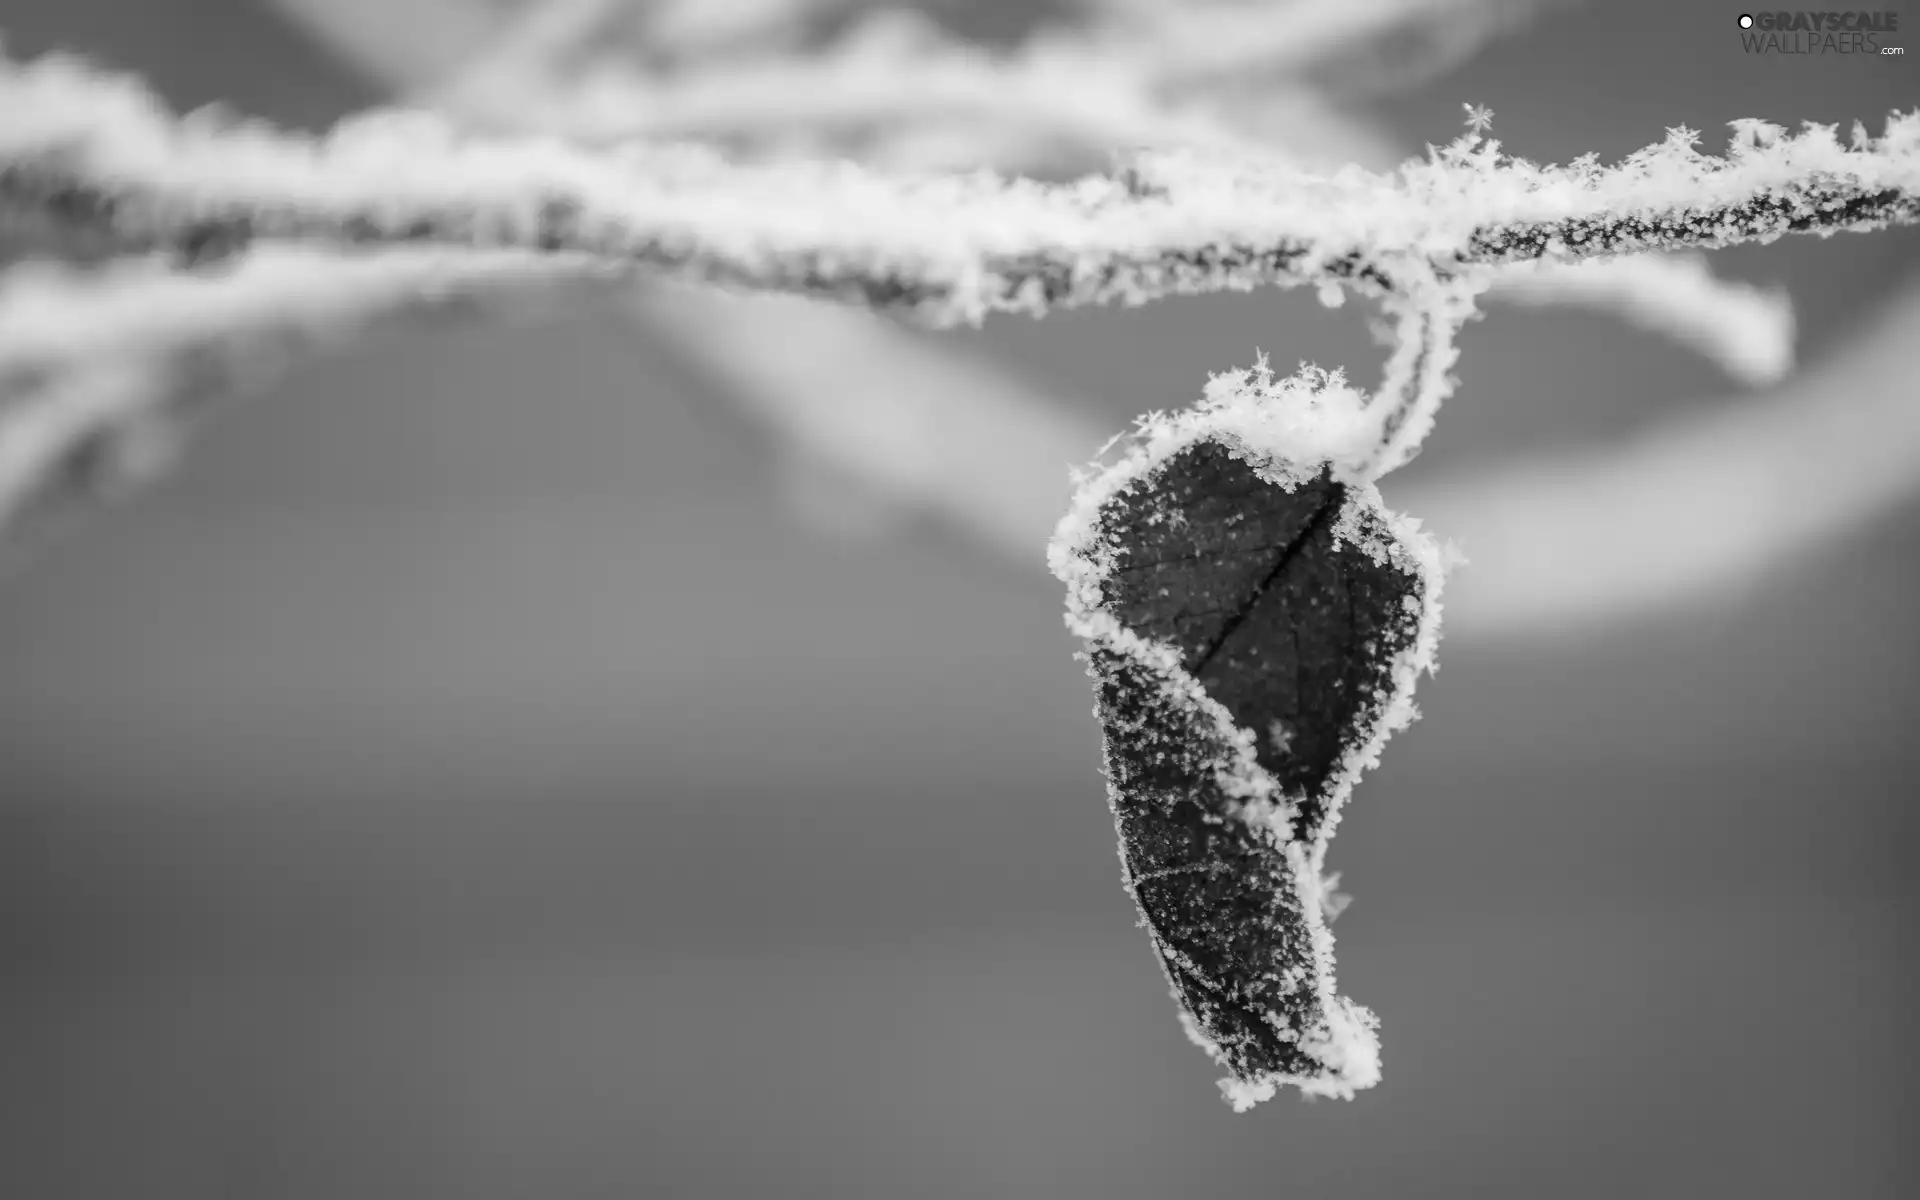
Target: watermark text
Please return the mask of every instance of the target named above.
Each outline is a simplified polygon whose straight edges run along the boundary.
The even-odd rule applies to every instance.
[[[1899,13],[1888,10],[1871,11],[1781,11],[1738,14],[1737,21],[1743,48],[1749,54],[1791,55],[1836,54],[1893,57],[1904,55],[1904,48],[1888,39],[1899,32]]]

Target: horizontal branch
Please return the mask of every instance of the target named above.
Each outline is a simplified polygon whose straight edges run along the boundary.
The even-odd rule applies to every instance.
[[[934,322],[977,321],[985,314],[1273,285],[1331,282],[1375,294],[1406,293],[1499,263],[1767,241],[1786,233],[1868,229],[1920,219],[1920,113],[1891,118],[1885,136],[1842,145],[1827,126],[1790,136],[1758,122],[1740,122],[1727,158],[1697,154],[1686,129],[1614,166],[1537,167],[1473,135],[1387,175],[1348,169],[1333,176],[1187,153],[1143,154],[1118,173],[1057,185],[1016,178],[887,174],[838,163],[741,166],[686,146],[593,151],[555,139],[475,139],[427,113],[369,113],[319,138],[203,116],[175,118],[137,84],[57,58],[0,69],[0,227],[39,229],[69,252],[104,254],[161,250],[201,262],[264,240],[356,246],[423,244],[568,252],[740,287],[842,297],[875,307],[905,307]]]

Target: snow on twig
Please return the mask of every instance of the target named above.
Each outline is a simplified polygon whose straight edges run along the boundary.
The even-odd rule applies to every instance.
[[[1687,130],[1614,166],[1543,167],[1501,156],[1495,144],[1471,137],[1390,175],[1348,170],[1329,176],[1190,153],[1143,154],[1121,172],[1057,185],[1016,178],[890,174],[842,164],[737,165],[687,146],[591,152],[554,139],[474,139],[429,114],[368,114],[317,140],[253,125],[174,118],[133,82],[53,59],[0,73],[0,211],[112,252],[171,251],[193,259],[263,241],[299,241],[341,247],[429,244],[576,253],[754,289],[829,295],[914,311],[933,322],[976,321],[993,310],[1041,314],[1053,307],[1311,282],[1399,295],[1505,263],[1770,240],[1786,233],[1861,230],[1920,219],[1920,113],[1890,118],[1885,135],[1844,148],[1826,126],[1790,136],[1757,124],[1742,129],[1726,159],[1697,154]]]

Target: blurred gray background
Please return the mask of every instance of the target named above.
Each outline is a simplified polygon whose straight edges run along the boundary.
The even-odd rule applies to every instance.
[[[1386,1081],[1350,1104],[1282,1098],[1237,1117],[1221,1103],[1120,888],[1090,696],[1038,545],[1024,570],[926,522],[886,542],[834,541],[794,523],[767,484],[769,447],[615,314],[466,327],[354,343],[211,423],[179,475],[133,505],[103,514],[0,585],[0,1196],[28,1198],[790,1196],[1895,1197],[1916,1195],[1914,777],[1920,510],[1910,506],[1737,595],[1569,638],[1446,645],[1417,723],[1356,795],[1331,856],[1357,900],[1338,923],[1342,990],[1382,1016]],[[1849,121],[1920,101],[1913,61],[1747,59],[1729,34],[1736,5],[1635,3],[1555,8],[1451,74],[1371,108],[1409,147],[1454,136],[1462,100],[1490,105],[1505,144],[1528,157],[1617,156],[1685,121],[1717,148],[1731,117]],[[1590,312],[1499,309],[1467,332],[1459,390],[1415,471],[1450,469],[1616,436],[1730,385],[1691,354]],[[1195,398],[1208,372],[1270,354],[1376,370],[1361,318],[1272,292],[994,323],[956,338],[1100,402],[1103,422]],[[313,127],[379,97],[267,9],[237,0],[0,0],[10,55],[68,46],[145,73],[177,104],[216,101]],[[1728,251],[1721,271],[1792,287],[1811,364],[1920,269],[1920,230]]]

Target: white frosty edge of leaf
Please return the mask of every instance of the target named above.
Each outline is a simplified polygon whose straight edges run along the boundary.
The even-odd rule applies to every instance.
[[[1257,762],[1254,733],[1235,725],[1227,708],[1208,694],[1201,682],[1182,667],[1179,651],[1172,645],[1143,637],[1107,612],[1093,611],[1069,618],[1069,628],[1090,645],[1098,644],[1141,665],[1160,679],[1163,691],[1182,706],[1202,713],[1232,748],[1230,757],[1213,763],[1214,778],[1223,793],[1242,801],[1241,815],[1248,825],[1263,830],[1284,843],[1296,810],[1292,799],[1284,795],[1276,779]]]
[[[1233,1075],[1219,1083],[1234,1111],[1245,1111],[1289,1084],[1306,1094],[1349,1098],[1380,1079],[1380,1050],[1373,1013],[1338,994],[1324,859],[1345,802],[1365,770],[1376,764],[1386,741],[1418,716],[1412,695],[1420,673],[1436,670],[1443,581],[1460,556],[1433,540],[1418,519],[1391,511],[1363,472],[1378,427],[1362,395],[1347,386],[1341,374],[1308,367],[1275,385],[1263,355],[1253,370],[1214,376],[1201,402],[1179,413],[1144,416],[1120,460],[1085,473],[1049,547],[1049,565],[1068,589],[1066,623],[1074,634],[1148,668],[1170,699],[1205,716],[1232,752],[1213,767],[1223,793],[1246,798],[1243,818],[1284,847],[1310,940],[1314,987],[1322,1022],[1300,1046],[1327,1069],[1323,1075],[1299,1076],[1277,1073],[1246,1081]],[[1348,749],[1329,780],[1323,819],[1310,845],[1291,841],[1290,819],[1296,802],[1256,760],[1254,733],[1235,724],[1230,713],[1184,667],[1176,646],[1144,637],[1102,607],[1103,585],[1117,565],[1116,552],[1099,535],[1101,508],[1134,483],[1147,479],[1180,451],[1204,441],[1217,442],[1248,462],[1261,477],[1290,492],[1326,468],[1349,489],[1333,534],[1379,562],[1391,559],[1420,578],[1416,638],[1392,660],[1389,687],[1376,692],[1367,740]],[[1158,955],[1189,1037],[1223,1067],[1227,1057],[1199,1026],[1180,997],[1162,950]],[[1361,530],[1370,515],[1380,530],[1370,537]]]
[[[1377,562],[1390,561],[1420,578],[1421,594],[1407,597],[1409,606],[1418,605],[1416,637],[1392,662],[1388,693],[1376,693],[1377,715],[1368,740],[1348,750],[1334,777],[1313,850],[1313,885],[1317,895],[1324,887],[1324,856],[1347,799],[1365,771],[1378,764],[1383,747],[1392,735],[1408,727],[1419,716],[1413,693],[1420,674],[1437,672],[1444,583],[1452,568],[1464,560],[1450,546],[1439,543],[1425,529],[1422,519],[1389,509],[1374,484],[1348,484],[1349,499],[1334,530],[1336,542],[1348,541]],[[1364,537],[1360,532],[1360,520],[1369,514],[1385,529],[1386,539]]]

